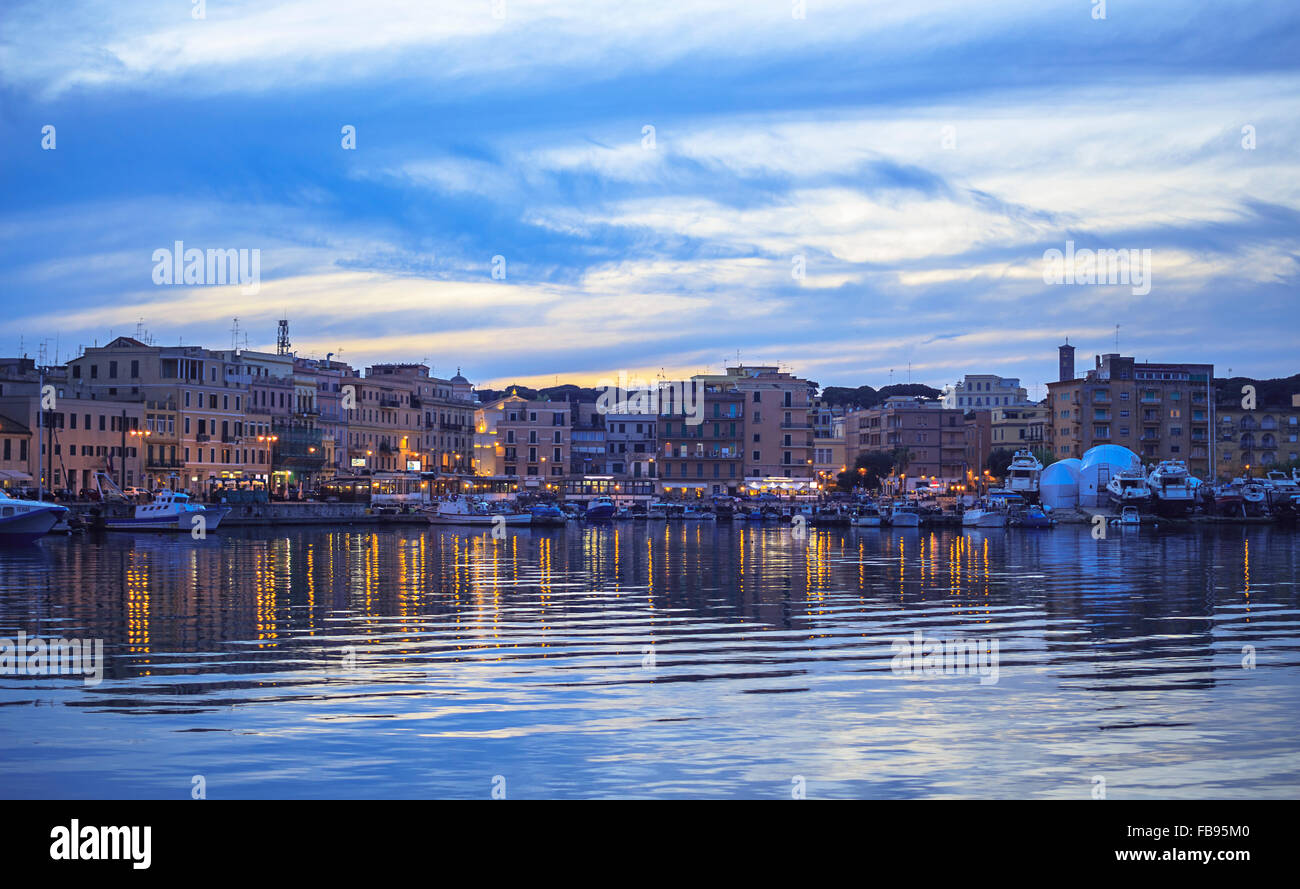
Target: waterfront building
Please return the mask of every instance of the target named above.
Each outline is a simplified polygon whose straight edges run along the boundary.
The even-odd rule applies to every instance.
[[[845,418],[842,414],[832,418],[826,434],[819,434],[815,427],[814,432],[813,463],[815,477],[820,485],[825,486],[834,483],[839,473],[847,470],[848,466],[846,451],[845,430]]]
[[[520,478],[524,490],[536,491],[541,490],[561,491],[570,461],[570,403],[562,401],[529,400],[511,393],[480,405],[476,410],[473,468],[476,475],[514,477]]]
[[[35,437],[32,429],[7,416],[0,414],[0,489],[9,489],[29,486],[34,478],[30,470],[29,459]]]
[[[618,479],[653,479],[657,476],[655,462],[657,417],[644,414],[605,414],[606,459],[609,474]]]
[[[744,424],[743,477],[781,477],[810,483],[813,478],[813,428],[809,416],[815,384],[780,370],[775,366],[746,366],[727,367],[724,375],[696,375],[693,380],[718,389],[732,389],[743,394],[745,403]]]
[[[595,402],[571,401],[572,421],[569,458],[569,477],[580,478],[586,476],[605,476],[609,471],[607,467],[607,430],[604,416],[599,411]]]
[[[1096,356],[1096,366],[1081,377],[1049,383],[1047,443],[1056,458],[1080,457],[1089,449],[1100,444],[1116,444],[1132,450],[1147,464],[1169,459],[1185,461],[1192,475],[1205,479],[1211,471],[1213,444],[1209,430],[1214,427],[1213,386],[1213,364],[1197,364],[1138,362],[1133,358],[1112,353]],[[1063,346],[1061,360],[1062,371],[1073,368],[1073,347]]]
[[[944,387],[941,398],[942,406],[947,409],[957,409],[965,411],[986,411],[994,408],[1029,404],[1026,389],[1021,386],[1019,378],[1006,378],[991,374],[967,374],[962,381]]]
[[[990,415],[991,446],[995,449],[1005,449],[1016,450],[1027,448],[1031,450],[1044,447],[1046,443],[1046,430],[1051,410],[1045,405],[1031,404],[1021,406],[993,408]]]
[[[1261,476],[1276,465],[1300,460],[1300,405],[1280,404],[1257,405],[1253,410],[1244,409],[1239,396],[1227,401],[1221,401],[1216,408],[1214,429],[1216,456],[1216,473],[1218,477],[1229,478],[1247,475]]]
[[[874,407],[850,412],[845,418],[846,465],[853,466],[859,454],[876,452],[896,454],[896,473],[912,481],[923,477],[955,482],[965,477],[967,470],[977,470],[967,453],[967,433],[962,410],[945,408],[941,401],[907,396],[892,396]]]
[[[660,488],[666,495],[703,498],[707,494],[737,494],[746,477],[747,415],[751,404],[762,404],[761,398],[751,403],[752,391],[744,391],[731,384],[706,384],[695,396],[698,400],[694,407],[702,412],[694,416],[668,393],[661,402],[657,428],[658,450],[657,464]]]

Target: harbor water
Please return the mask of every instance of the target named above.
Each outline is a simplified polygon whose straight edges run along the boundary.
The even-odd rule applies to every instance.
[[[642,521],[491,532],[446,527],[225,529],[208,537],[137,534],[47,538],[35,546],[0,550],[0,636],[103,640],[102,682],[10,668],[0,679],[0,795],[6,797],[233,798],[821,797],[1250,798],[1300,795],[1300,627],[1297,597],[1300,534],[1276,526],[1208,527],[1172,532],[1113,528],[1100,540],[1087,525],[1050,530],[872,529]],[[910,670],[902,651],[975,639],[980,670]]]

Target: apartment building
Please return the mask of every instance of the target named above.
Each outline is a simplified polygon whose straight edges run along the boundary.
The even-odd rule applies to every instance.
[[[816,384],[780,370],[775,366],[745,366],[728,367],[724,375],[697,375],[693,379],[710,387],[729,388],[744,394],[745,409],[744,476],[751,479],[785,478],[811,483],[813,476],[813,427],[810,417]]]
[[[657,478],[656,464],[657,417],[644,414],[605,414],[606,471],[617,479]]]
[[[143,406],[138,396],[115,399],[90,397],[71,384],[67,367],[44,368],[44,383],[53,397],[41,412],[41,375],[32,359],[5,359],[0,370],[0,412],[31,431],[26,472],[31,478],[30,484],[43,483],[46,488],[70,488],[77,492],[95,487],[95,474],[105,472],[121,487],[150,485],[141,460],[142,449],[150,438],[143,424]],[[43,414],[44,430],[37,428]]]
[[[962,381],[945,386],[942,392],[941,400],[943,408],[970,411],[990,410],[994,408],[1028,404],[1027,390],[1021,386],[1019,378],[1005,378],[992,374],[967,374]]]
[[[1046,442],[1046,430],[1051,409],[1042,405],[1027,405],[1023,406],[994,408],[990,413],[990,433],[992,448],[997,449],[1019,450],[1024,448],[1033,449],[1044,447]]]
[[[1212,467],[1213,392],[1213,364],[1141,363],[1132,358],[1113,353],[1096,356],[1096,366],[1081,377],[1049,383],[1047,443],[1057,458],[1080,457],[1089,449],[1099,444],[1117,444],[1136,452],[1145,464],[1168,458],[1185,461],[1191,474],[1206,478]],[[1062,351],[1061,364],[1063,370],[1074,363]]]
[[[524,489],[554,489],[561,486],[570,464],[570,404],[566,402],[532,401],[512,393],[481,405],[476,411],[473,466],[476,475],[520,477]]]
[[[596,402],[571,402],[572,420],[569,471],[570,478],[580,478],[587,475],[604,475],[608,473],[607,462],[607,430],[604,416],[599,411]]]
[[[661,402],[657,428],[658,452],[656,463],[661,491],[670,496],[702,497],[715,494],[736,494],[746,479],[747,418],[751,404],[762,404],[761,400],[751,402],[753,390],[745,391],[730,385],[703,385],[703,392],[697,392],[695,407],[703,412],[695,416],[670,397]]]
[[[32,445],[35,438],[30,428],[7,416],[0,414],[0,489],[9,489],[28,486],[33,483],[34,477],[30,471],[29,461]]]
[[[1226,478],[1246,475],[1261,476],[1275,465],[1300,460],[1300,406],[1282,405],[1258,406],[1252,410],[1243,409],[1240,397],[1221,403],[1216,407],[1214,428],[1217,476]]]
[[[973,469],[966,452],[967,436],[963,410],[944,408],[941,401],[904,396],[895,396],[872,408],[850,412],[845,418],[846,462],[851,467],[860,453],[879,452],[898,454],[902,459],[896,461],[896,471],[911,480],[923,477],[955,481],[965,477],[967,469]]]

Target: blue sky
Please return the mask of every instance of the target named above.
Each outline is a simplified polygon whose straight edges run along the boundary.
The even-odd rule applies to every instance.
[[[236,315],[252,349],[273,346],[276,320],[287,315],[298,352],[350,361],[427,360],[444,377],[460,366],[475,383],[593,381],[621,370],[643,375],[716,371],[727,361],[778,363],[826,385],[887,384],[910,380],[939,386],[968,372],[998,372],[1034,385],[1054,377],[1056,345],[1068,335],[1084,363],[1115,346],[1144,360],[1213,361],[1220,372],[1275,377],[1299,371],[1300,11],[1293,2],[1109,2],[1098,20],[1095,1],[809,3],[799,19],[791,1],[634,3],[207,2],[202,20],[184,0],[161,2],[6,3],[0,22],[0,353],[58,337],[61,353],[145,326],[158,342],[228,347]],[[261,288],[155,286],[153,252],[178,240],[198,249],[260,249]],[[1044,284],[1043,253],[1073,240],[1079,248],[1151,250],[1152,289]],[[342,149],[342,126],[356,127],[356,150]],[[56,149],[41,150],[43,126],[55,126]],[[495,255],[505,257],[506,279],[492,279]]]

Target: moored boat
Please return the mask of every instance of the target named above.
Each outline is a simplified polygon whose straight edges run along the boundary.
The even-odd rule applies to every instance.
[[[890,510],[890,524],[897,527],[919,527],[920,521],[920,516],[916,507],[909,504],[894,504]]]
[[[447,525],[492,526],[502,523],[513,526],[530,525],[533,517],[531,512],[512,512],[508,506],[502,509],[494,509],[490,503],[478,499],[453,495],[451,499],[440,501],[435,511],[429,514],[428,520],[432,524]]]
[[[1151,489],[1154,503],[1158,511],[1166,515],[1174,515],[1186,513],[1195,502],[1197,482],[1188,472],[1184,462],[1173,460],[1163,460],[1158,463],[1148,476],[1148,484]]]
[[[1152,493],[1146,474],[1139,462],[1111,477],[1106,488],[1111,503],[1122,508],[1127,505],[1147,506],[1151,503]]]
[[[585,519],[589,521],[596,521],[613,519],[616,515],[617,508],[613,500],[608,497],[595,497],[588,504],[584,514]]]
[[[1037,499],[1039,492],[1039,480],[1043,467],[1041,463],[1028,448],[1015,452],[1007,470],[1006,489],[1029,499]]]
[[[25,500],[12,498],[4,492],[0,490],[0,544],[22,544],[31,543],[48,534],[68,512],[66,507],[42,501]]]
[[[165,490],[155,495],[154,501],[134,506],[131,517],[107,514],[103,518],[103,527],[112,531],[158,531],[191,532],[200,526],[204,532],[216,530],[222,521],[231,511],[230,507],[195,504],[186,492]]]

